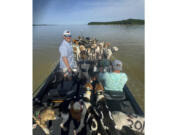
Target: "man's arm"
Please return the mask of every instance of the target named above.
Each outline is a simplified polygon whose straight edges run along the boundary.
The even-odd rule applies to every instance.
[[[68,72],[71,72],[71,70],[68,60],[66,56],[62,57],[62,58],[68,70]]]
[[[128,78],[126,74],[127,73],[122,73],[122,76],[120,80],[120,84],[124,87],[124,86],[128,80]]]
[[[60,55],[62,56],[62,59],[66,66],[68,70],[68,72],[71,72],[71,70],[68,59],[67,60],[68,53],[67,52],[67,48],[63,45],[62,44],[59,48]]]

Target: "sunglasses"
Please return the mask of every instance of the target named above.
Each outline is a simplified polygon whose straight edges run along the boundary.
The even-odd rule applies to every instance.
[[[72,37],[72,35],[64,35],[64,37]]]

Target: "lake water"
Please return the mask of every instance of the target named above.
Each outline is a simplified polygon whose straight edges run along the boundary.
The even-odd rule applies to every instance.
[[[119,46],[119,51],[113,55],[113,59],[120,59],[123,63],[123,70],[128,76],[128,80],[127,84],[129,88],[135,97],[140,106],[144,111],[144,25],[58,25],[56,26],[33,26],[33,91],[43,82],[55,67],[59,60],[59,55],[58,48],[63,39],[62,36],[63,31],[67,29],[71,30],[73,38],[77,38],[80,35],[96,38],[100,41],[106,41],[111,43],[111,46]]]

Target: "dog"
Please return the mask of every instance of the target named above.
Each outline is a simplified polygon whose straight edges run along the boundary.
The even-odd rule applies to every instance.
[[[118,47],[114,46],[112,48],[112,52],[116,52],[120,49]]]
[[[116,125],[112,116],[112,114],[107,105],[106,102],[104,95],[104,89],[103,85],[99,82],[98,83],[97,82],[95,86],[96,100],[96,106],[97,110],[100,115],[100,121],[103,127],[107,132],[109,134],[115,135],[119,135],[119,133],[117,129],[116,130]]]
[[[83,108],[83,104],[79,101],[73,101],[69,103],[68,110],[65,114],[65,112],[61,113],[62,122],[60,123],[60,127],[62,130],[61,129],[61,134],[66,135],[69,133],[70,123],[72,120],[76,130],[77,127],[78,129],[80,121],[82,116],[83,110],[82,112]],[[75,133],[79,135],[81,135],[81,134],[75,132],[75,131],[74,129],[74,133]],[[83,132],[82,135],[85,133],[84,132],[84,131],[81,132]]]
[[[106,49],[110,47],[110,43],[108,42],[104,44],[104,48],[106,48]]]
[[[73,50],[76,56],[76,60],[79,60],[80,56],[80,52],[81,52],[78,45],[74,45],[73,48]]]
[[[120,132],[121,131],[123,127],[127,127],[134,131],[141,133],[145,134],[144,133],[145,124],[144,117],[133,114],[126,114],[122,112],[118,112],[114,111],[116,112],[112,112],[112,115],[115,121],[116,125],[116,130],[117,128]]]
[[[60,124],[61,132],[64,134],[68,134],[68,131],[71,120],[73,120],[74,124],[76,128],[74,131],[75,134],[82,135],[86,133],[86,127],[84,122],[85,116],[89,107],[91,106],[90,102],[88,103],[83,102],[83,100],[75,101],[71,100],[73,101],[67,101],[63,103],[62,102],[61,108],[63,111],[61,113],[62,122]],[[87,100],[90,99],[91,93],[90,89],[91,90],[93,89],[92,85],[90,83],[86,83],[85,85],[85,89],[88,90],[84,93],[83,98]]]
[[[81,52],[86,50],[85,46],[84,45],[80,45],[80,47],[79,47]]]
[[[36,115],[33,115],[33,119],[35,120],[36,125],[39,125],[45,133],[47,135],[51,134],[50,133],[50,131],[46,123],[50,121],[58,119],[58,118],[55,113],[55,111],[52,107],[49,107],[45,108],[41,110],[36,112]]]
[[[91,84],[92,83],[86,83],[85,86],[85,93],[83,95],[83,99],[81,101],[83,104],[83,109],[81,115],[80,123],[79,127],[75,130],[76,134],[81,133],[84,127],[84,130],[86,130],[86,126],[84,125],[86,125],[85,121],[85,117],[87,117],[87,114],[90,107],[91,109],[91,105],[90,101],[91,95],[93,88]]]
[[[84,135],[88,132],[92,133],[90,134],[99,135],[97,134],[107,135],[107,133],[103,128],[100,122],[100,117],[97,115],[99,115],[93,106],[92,107],[91,101],[91,97],[93,89],[93,87],[90,82],[89,82],[85,84],[85,91],[83,95],[83,99],[82,97],[81,103],[83,103],[83,109],[81,115],[80,123],[78,128],[74,130],[74,133],[80,135]],[[87,127],[89,127],[90,131],[87,131]]]
[[[92,60],[92,52],[91,48],[87,48],[86,53],[87,51],[88,59],[88,60]]]

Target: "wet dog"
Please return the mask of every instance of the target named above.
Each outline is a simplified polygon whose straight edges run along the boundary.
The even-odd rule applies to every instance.
[[[52,107],[49,107],[45,108],[39,111],[38,113],[38,110],[34,116],[33,114],[33,119],[34,119],[36,124],[40,126],[45,133],[47,135],[51,134],[50,133],[49,127],[47,126],[47,122],[54,120],[56,120],[58,118],[55,113],[55,111],[56,110],[52,109]]]

